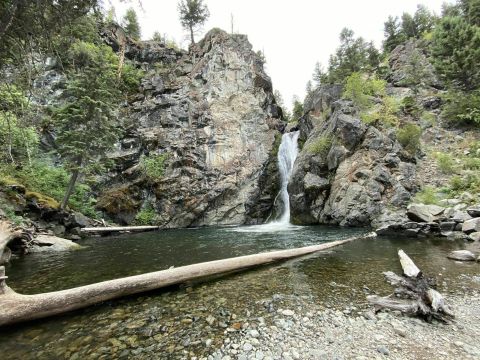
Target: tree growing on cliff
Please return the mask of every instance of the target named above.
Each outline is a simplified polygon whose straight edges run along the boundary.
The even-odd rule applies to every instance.
[[[133,8],[129,8],[124,16],[122,20],[122,24],[127,34],[128,35],[135,40],[139,40],[141,37],[141,31],[137,15],[134,9]]]
[[[321,66],[319,62],[316,62],[315,69],[314,67],[313,80],[316,87],[326,83],[328,80],[328,75],[324,70],[322,66]]]
[[[178,5],[178,9],[180,16],[180,21],[183,27],[189,31],[191,39],[191,44],[195,44],[194,34],[198,31],[201,26],[207,21],[210,15],[209,11],[207,7],[203,2],[203,0],[182,0]]]
[[[348,28],[344,28],[340,34],[340,45],[333,56],[332,54],[329,60],[328,75],[328,83],[335,83],[344,82],[348,76],[355,72],[367,72],[371,71],[378,66],[379,60],[379,53],[378,51],[371,42],[366,42],[362,37],[356,38],[354,36],[354,32]]]
[[[120,128],[116,120],[115,110],[119,97],[117,73],[118,59],[110,47],[77,41],[72,46],[68,54],[70,61],[70,67],[63,105],[53,110],[57,133],[57,149],[71,174],[70,180],[60,207],[65,209],[80,174],[88,170],[89,165],[97,164],[112,147],[118,139]]]

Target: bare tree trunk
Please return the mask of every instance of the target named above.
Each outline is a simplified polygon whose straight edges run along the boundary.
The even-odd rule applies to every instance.
[[[194,35],[193,26],[190,26],[191,43],[191,45],[195,45]]]
[[[80,173],[80,167],[82,163],[82,159],[83,158],[79,157],[76,163],[76,167],[73,171],[65,194],[60,206],[60,209],[65,209],[68,203],[68,201],[74,189],[77,180]]]
[[[375,232],[366,235],[332,242],[300,248],[269,252],[201,263],[160,271],[102,282],[66,290],[34,295],[24,295],[16,293],[5,284],[5,268],[0,266],[0,326],[51,316],[86,307],[99,302],[148,291],[206,277],[243,270],[261,265],[268,264],[306,255],[344,244],[355,240],[376,237]]]

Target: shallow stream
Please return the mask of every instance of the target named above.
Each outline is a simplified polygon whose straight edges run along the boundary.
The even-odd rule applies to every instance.
[[[316,255],[260,268],[195,284],[189,284],[109,302],[58,317],[0,329],[0,354],[2,359],[98,359],[127,358],[150,359],[186,358],[203,355],[221,344],[226,332],[235,331],[255,321],[268,321],[274,311],[279,308],[296,308],[299,299],[316,307],[365,307],[365,295],[374,291],[380,294],[388,294],[391,289],[384,280],[381,272],[389,270],[401,272],[396,253],[399,248],[403,248],[426,273],[437,276],[440,290],[447,294],[451,291],[462,291],[461,278],[470,278],[478,273],[478,265],[474,263],[459,263],[446,259],[446,254],[451,250],[463,248],[465,244],[441,239],[412,240],[389,238],[378,238],[353,242]],[[81,242],[85,249],[59,254],[35,254],[13,260],[7,271],[9,286],[21,293],[28,294],[58,290],[105,280],[194,263],[278,249],[292,248],[336,240],[365,233],[365,229],[343,229],[324,227],[289,227],[281,229],[274,227],[212,228],[166,231],[88,239]]]

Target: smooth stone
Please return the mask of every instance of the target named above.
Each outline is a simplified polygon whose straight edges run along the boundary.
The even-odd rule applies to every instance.
[[[480,232],[480,218],[475,218],[464,222],[462,227],[462,231],[465,233],[469,234],[475,232]]]
[[[448,258],[453,260],[464,261],[475,261],[476,259],[475,255],[471,252],[467,250],[456,250],[458,251],[453,251],[448,254],[447,257]]]
[[[287,316],[294,316],[294,314],[295,314],[293,310],[283,310],[282,313],[282,315]]]

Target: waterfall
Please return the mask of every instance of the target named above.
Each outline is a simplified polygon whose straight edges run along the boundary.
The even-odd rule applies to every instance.
[[[290,204],[288,190],[288,183],[293,170],[294,163],[298,153],[298,148],[297,143],[299,135],[299,131],[284,133],[278,152],[278,163],[281,180],[281,186],[280,191],[275,200],[275,201],[280,198],[283,206],[281,215],[279,216],[277,220],[260,225],[256,225],[244,227],[239,227],[232,230],[232,231],[239,232],[265,233],[280,232],[300,229],[302,227],[291,225],[290,222]]]
[[[281,144],[278,153],[278,163],[281,180],[281,186],[279,194],[283,204],[283,210],[281,215],[277,222],[283,224],[290,224],[290,204],[288,190],[288,183],[293,170],[294,163],[298,153],[298,143],[299,131],[292,132],[283,134]]]

